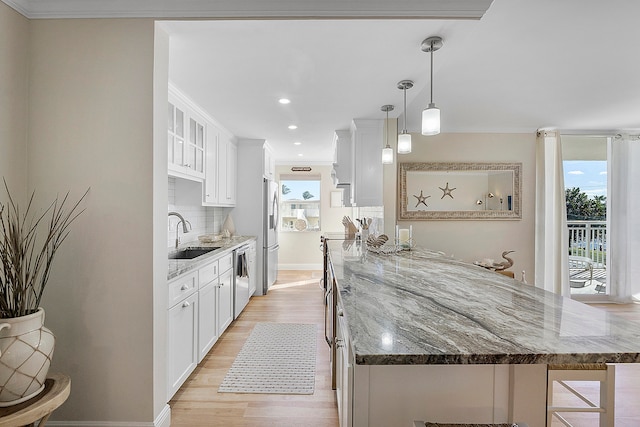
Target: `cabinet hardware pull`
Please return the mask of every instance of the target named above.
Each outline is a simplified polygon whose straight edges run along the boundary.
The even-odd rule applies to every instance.
[[[339,309],[337,313],[339,317],[340,315],[341,317],[344,316],[343,310],[341,308],[340,311]]]
[[[189,288],[185,283],[183,286],[182,284],[181,290],[184,291],[189,289]]]
[[[189,307],[190,305],[190,303],[186,301],[182,304],[183,309],[184,308]]]

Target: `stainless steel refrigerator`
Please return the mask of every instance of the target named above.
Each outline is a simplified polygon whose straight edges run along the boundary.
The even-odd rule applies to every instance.
[[[280,195],[278,185],[264,171],[264,158],[265,140],[253,139],[240,139],[238,143],[237,203],[232,213],[237,235],[256,236],[256,287],[254,295],[258,296],[265,295],[270,287],[276,280],[278,259],[278,203]]]
[[[266,294],[269,288],[273,285],[277,278],[278,254],[279,247],[278,240],[278,227],[279,217],[278,213],[279,207],[279,187],[277,183],[269,179],[263,178],[263,207],[264,211],[263,218],[263,282],[263,294]]]

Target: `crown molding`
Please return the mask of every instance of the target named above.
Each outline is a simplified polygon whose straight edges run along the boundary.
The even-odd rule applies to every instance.
[[[347,2],[340,0],[184,0],[1,0],[29,19],[62,18],[123,18],[127,17],[150,18],[212,18],[325,19],[364,19],[369,18],[420,19],[480,19],[494,0],[399,0],[391,2],[387,0],[368,0],[356,2]]]

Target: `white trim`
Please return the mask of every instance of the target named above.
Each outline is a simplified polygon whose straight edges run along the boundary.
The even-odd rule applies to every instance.
[[[317,18],[321,19],[340,18],[390,18],[423,19],[427,18],[440,19],[480,19],[494,0],[423,0],[419,2],[412,0],[398,0],[391,2],[384,0],[369,0],[365,2],[345,2],[341,0],[330,0],[307,2],[301,2],[294,0],[221,0],[214,2],[203,0],[168,0],[151,2],[147,0],[58,0],[39,1],[27,0],[1,0],[28,18],[34,19],[51,18],[121,18],[125,17],[152,18],[253,18],[261,17],[272,18]]]
[[[278,264],[278,270],[320,270],[320,272],[323,268],[322,264]]]
[[[169,405],[167,404],[153,422],[130,422],[120,421],[116,422],[112,421],[51,421],[47,422],[47,426],[58,427],[170,427],[171,423],[171,410]]]

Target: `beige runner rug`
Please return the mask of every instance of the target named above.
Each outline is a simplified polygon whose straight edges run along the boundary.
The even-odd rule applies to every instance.
[[[240,393],[301,394],[314,394],[317,341],[316,324],[261,323],[257,323],[224,379],[218,390],[219,392]]]

